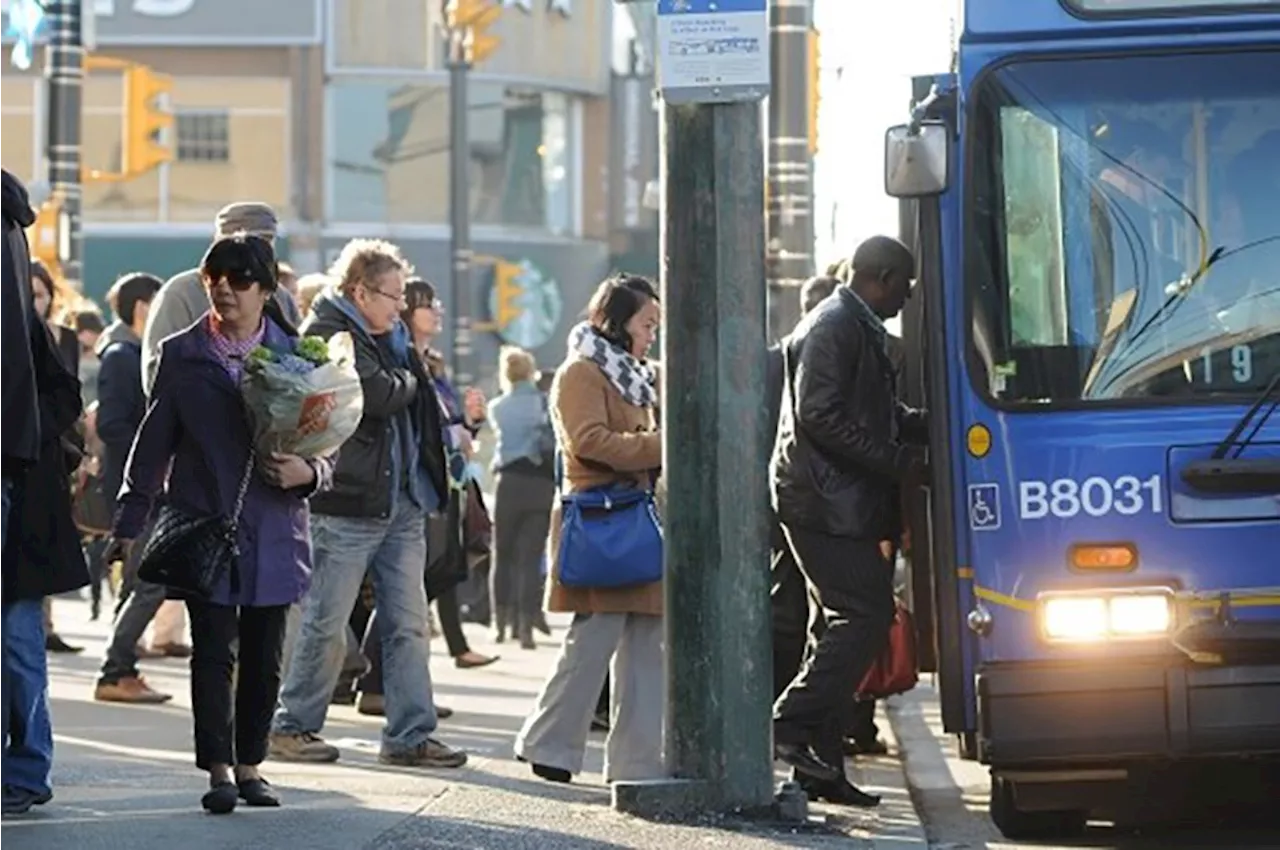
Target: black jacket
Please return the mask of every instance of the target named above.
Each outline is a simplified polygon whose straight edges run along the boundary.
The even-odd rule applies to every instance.
[[[785,389],[770,477],[774,506],[782,522],[837,536],[879,541],[899,537],[898,485],[918,467],[922,458],[920,450],[903,442],[926,439],[924,415],[897,402],[892,363],[877,339],[869,316],[849,287],[843,286],[805,317],[783,344]]]
[[[125,466],[136,434],[146,411],[146,398],[143,391],[141,341],[131,329],[120,323],[113,323],[103,334],[97,346],[99,355],[97,431],[102,443],[102,475],[104,490],[113,507],[123,482]]]
[[[33,599],[74,590],[88,584],[88,574],[79,535],[71,513],[71,475],[80,459],[63,436],[70,433],[82,410],[79,380],[63,362],[56,350],[52,335],[43,322],[38,322],[32,335],[32,354],[38,393],[41,441],[36,462],[28,466],[16,480],[3,555],[3,594],[6,599]]]
[[[0,304],[0,339],[3,347],[2,368],[2,408],[0,412],[0,443],[3,453],[3,473],[5,477],[14,477],[39,457],[41,440],[36,380],[32,355],[33,332],[44,324],[34,315],[29,252],[24,230],[34,222],[35,216],[29,205],[27,191],[21,182],[6,170],[3,174],[2,198],[3,214],[3,275],[0,284],[3,300]]]
[[[433,385],[415,351],[410,353],[410,369],[397,368],[385,350],[330,297],[322,296],[316,300],[301,333],[327,339],[340,332],[351,332],[355,345],[356,365],[364,395],[364,413],[357,431],[341,446],[330,490],[313,496],[310,502],[312,512],[329,516],[383,518],[390,516],[393,417],[407,410],[419,427],[421,460],[443,507],[449,503],[440,408]]]

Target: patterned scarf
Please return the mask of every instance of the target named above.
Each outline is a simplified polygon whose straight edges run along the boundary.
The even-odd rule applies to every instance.
[[[204,324],[204,328],[209,340],[211,352],[214,358],[227,372],[234,382],[238,383],[243,373],[245,359],[250,351],[262,343],[265,333],[265,319],[252,337],[242,341],[232,341],[218,331],[211,313],[209,313]]]
[[[583,322],[569,332],[568,343],[569,356],[586,359],[596,364],[627,403],[637,407],[653,408],[657,402],[656,376],[650,366],[606,339],[588,323]]]

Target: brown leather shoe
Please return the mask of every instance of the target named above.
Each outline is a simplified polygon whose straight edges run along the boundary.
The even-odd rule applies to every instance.
[[[164,657],[164,653],[156,649],[150,648],[142,644],[135,645],[135,654],[139,660],[147,660],[156,659]]]
[[[95,689],[94,696],[95,701],[132,704],[161,704],[170,701],[173,696],[153,690],[142,677],[126,677],[113,682],[99,682]]]
[[[191,657],[193,651],[191,646],[184,643],[163,643],[165,644],[152,645],[151,651],[165,657],[185,659]]]

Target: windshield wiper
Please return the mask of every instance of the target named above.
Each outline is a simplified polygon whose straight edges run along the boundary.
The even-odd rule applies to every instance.
[[[1280,494],[1280,457],[1247,459],[1240,457],[1280,405],[1280,371],[1278,371],[1261,394],[1226,436],[1215,448],[1209,459],[1189,463],[1180,475],[1187,484],[1201,491],[1220,493]],[[1252,425],[1248,435],[1241,439],[1241,435]],[[1258,414],[1270,402],[1266,413]]]

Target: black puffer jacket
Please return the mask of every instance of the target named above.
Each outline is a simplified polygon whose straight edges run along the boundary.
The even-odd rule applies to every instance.
[[[364,413],[357,430],[341,447],[333,476],[332,488],[311,498],[311,511],[323,515],[349,517],[384,518],[390,516],[393,418],[407,411],[419,428],[421,458],[442,505],[447,505],[448,495],[440,406],[434,387],[415,351],[410,353],[411,368],[397,368],[389,354],[328,295],[317,298],[301,333],[327,339],[340,332],[351,332],[355,345],[355,363],[364,394]]]
[[[770,473],[774,507],[783,523],[838,536],[870,540],[898,539],[899,533],[898,485],[922,463],[921,450],[904,442],[926,439],[924,415],[897,402],[892,364],[877,339],[871,318],[848,286],[843,286],[805,317],[784,343],[785,383],[779,427]]]

